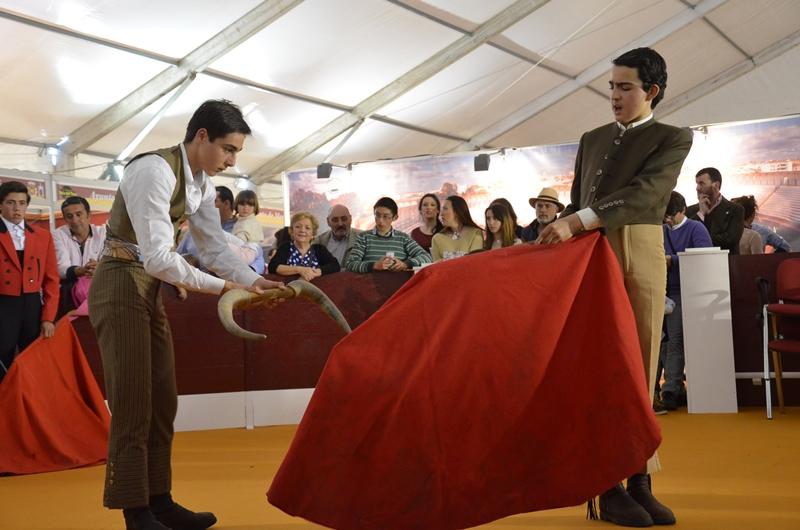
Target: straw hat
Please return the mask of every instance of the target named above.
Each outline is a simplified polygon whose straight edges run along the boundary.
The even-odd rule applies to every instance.
[[[538,201],[542,201],[554,203],[557,207],[557,211],[560,212],[566,208],[558,199],[558,192],[554,188],[546,187],[541,190],[541,191],[538,197],[532,198],[529,199],[529,204],[535,208],[535,203]]]

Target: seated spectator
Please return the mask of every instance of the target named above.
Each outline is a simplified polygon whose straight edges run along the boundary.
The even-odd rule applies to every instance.
[[[407,234],[393,228],[392,223],[398,218],[398,207],[395,201],[388,197],[382,197],[374,205],[375,226],[373,230],[363,232],[359,235],[346,263],[346,270],[361,273],[379,271],[399,272],[408,270],[431,262],[430,255]]]
[[[105,225],[90,225],[90,205],[84,197],[72,196],[64,200],[61,206],[61,212],[66,224],[57,229],[53,233],[59,276],[65,284],[69,284],[69,288],[74,306],[79,307],[87,297],[89,285],[104,245],[106,229]]]
[[[536,217],[532,223],[523,230],[521,239],[526,242],[536,241],[542,229],[549,224],[556,220],[558,213],[564,210],[565,206],[559,201],[558,193],[554,188],[546,187],[542,189],[537,197],[529,199],[529,204],[535,209]]]
[[[518,223],[518,218],[512,205],[507,199],[503,198],[498,198],[493,200],[491,204],[495,204],[496,203],[501,204],[507,208],[512,219],[514,228],[514,233],[516,238],[522,239],[522,235],[523,229]]]
[[[433,236],[431,251],[434,262],[444,259],[449,259],[462,256],[474,251],[483,249],[484,240],[483,235],[483,230],[472,220],[467,203],[462,197],[454,195],[447,198],[442,205],[441,219],[445,229]]]
[[[351,227],[352,217],[347,207],[343,205],[334,205],[330,210],[326,219],[329,229],[315,238],[314,242],[325,246],[336,259],[342,268],[346,262],[358,236],[362,231]]]
[[[418,210],[420,214],[421,224],[412,230],[411,236],[426,252],[430,252],[433,236],[442,230],[443,226],[439,218],[441,207],[440,201],[436,195],[431,193],[423,195],[418,204]]]
[[[290,235],[289,228],[284,226],[276,231],[273,235],[273,242],[272,246],[269,251],[268,256],[268,262],[276,253],[278,248],[280,248],[283,244],[288,243],[292,240]]]
[[[752,201],[753,210],[751,215],[747,207],[740,203],[745,209],[745,227],[757,232],[761,238],[763,249],[763,253],[782,252],[791,252],[791,246],[787,241],[773,230],[762,224],[754,222],[755,217],[758,213],[758,205],[753,196],[741,197],[749,202]]]
[[[219,211],[222,228],[226,232],[231,233],[233,232],[233,228],[237,220],[235,215],[234,202],[234,197],[232,192],[227,186],[215,186],[216,193],[215,206]]]
[[[324,274],[334,273],[340,270],[339,262],[322,244],[311,244],[319,226],[318,222],[314,216],[307,212],[298,212],[292,216],[289,230],[291,241],[280,246],[270,261],[268,267],[269,273],[287,276],[298,275],[304,280],[309,281]]]
[[[231,190],[224,186],[217,186],[215,203],[220,215],[220,220],[229,248],[246,264],[258,274],[263,274],[266,267],[262,249],[257,243],[248,243],[230,233],[235,225],[235,219],[233,215],[233,196]],[[187,232],[176,249],[177,253],[182,255],[188,261],[205,272],[209,271],[207,264],[204,264],[200,257],[200,253],[191,232]]]
[[[659,357],[659,365],[665,372],[665,382],[661,389],[661,403],[666,410],[673,410],[677,408],[679,399],[685,391],[683,384],[685,362],[682,323],[679,259],[678,253],[690,248],[709,247],[713,245],[708,231],[702,222],[687,218],[685,198],[677,192],[673,191],[666,209],[664,221],[664,245],[667,268],[667,295],[675,304],[672,312],[665,319],[668,341],[662,342]],[[660,380],[660,370],[656,380]]]
[[[514,222],[507,208],[501,203],[496,202],[492,204],[485,210],[486,232],[486,239],[484,243],[484,250],[506,247],[522,243],[522,240],[516,237],[514,233]]]
[[[251,242],[261,244],[264,238],[263,227],[256,217],[259,211],[258,199],[254,191],[248,190],[242,190],[236,197],[234,205],[238,218],[231,233],[246,242]]]
[[[764,247],[760,235],[755,231],[750,228],[756,212],[756,203],[753,195],[734,198],[730,202],[738,204],[744,209],[744,227],[742,235],[739,242],[739,254],[743,255],[760,254],[764,254]]]

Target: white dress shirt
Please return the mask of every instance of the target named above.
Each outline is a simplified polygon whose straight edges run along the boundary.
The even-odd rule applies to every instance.
[[[52,232],[56,253],[58,270],[60,278],[66,278],[67,270],[71,267],[83,267],[91,260],[99,261],[106,235],[106,226],[90,225],[90,234],[84,243],[82,252],[79,243],[70,231],[69,226],[65,224]]]
[[[19,224],[14,224],[9,221],[0,215],[0,219],[2,219],[6,226],[11,236],[12,241],[14,244],[15,250],[20,251],[24,250],[25,238],[25,234],[24,221]]]
[[[186,212],[189,222],[190,232],[200,252],[200,261],[209,269],[219,274],[221,278],[205,273],[192,266],[174,251],[174,237],[173,226],[169,216],[170,200],[177,180],[168,164],[162,157],[154,155],[139,158],[127,166],[117,193],[122,193],[137,240],[145,271],[160,280],[192,290],[217,294],[221,292],[225,282],[222,278],[246,285],[251,285],[260,277],[230,251],[220,224],[219,212],[215,206],[216,190],[204,170],[192,175],[184,145],[181,144],[186,180]]]

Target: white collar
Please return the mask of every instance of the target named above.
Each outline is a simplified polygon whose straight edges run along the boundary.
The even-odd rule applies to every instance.
[[[16,228],[24,230],[24,221],[18,224],[13,223],[1,216],[0,217],[6,225],[8,229],[9,232],[12,232],[16,226]]]
[[[202,169],[195,174],[192,173],[184,143],[180,142],[180,147],[182,155],[184,170],[184,175],[191,175],[192,179],[196,185],[200,185],[205,179],[206,175]]]
[[[651,112],[644,118],[638,121],[630,123],[626,126],[620,123],[621,122],[616,122],[617,125],[623,132],[632,129],[645,123],[653,118],[653,113]]]
[[[687,223],[688,219],[688,217],[684,215],[684,219],[678,224],[677,225],[673,225],[671,228],[672,231],[676,230],[680,228]]]

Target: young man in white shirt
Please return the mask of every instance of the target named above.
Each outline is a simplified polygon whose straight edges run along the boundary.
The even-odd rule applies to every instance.
[[[107,398],[112,415],[104,499],[105,507],[123,510],[127,530],[204,530],[217,522],[213,513],[195,513],[173,502],[171,495],[171,448],[177,401],[174,355],[170,330],[159,294],[162,281],[190,290],[217,294],[239,287],[255,292],[282,285],[262,278],[234,256],[227,245],[215,205],[216,191],[209,177],[234,165],[250,130],[237,106],[224,99],[204,102],[190,119],[183,144],[137,156],[127,166],[110,213],[103,256],[95,272],[89,296],[90,314],[102,355]],[[187,263],[174,249],[178,228],[186,218],[203,263],[221,277],[205,273]]]

